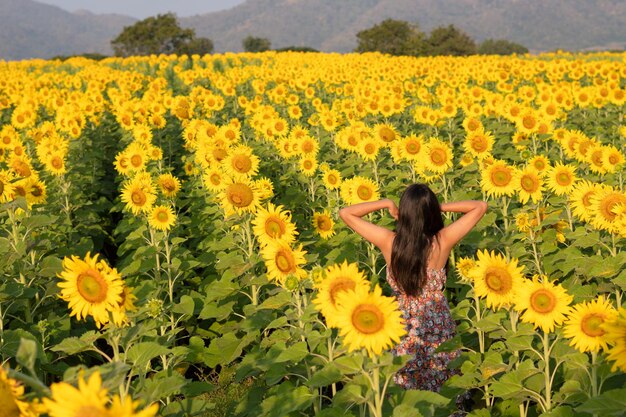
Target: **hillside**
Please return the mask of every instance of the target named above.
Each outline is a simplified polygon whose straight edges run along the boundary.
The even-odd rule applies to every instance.
[[[131,25],[136,19],[126,16],[109,14],[103,15],[97,15],[86,12],[74,13],[67,12],[60,8],[40,3],[30,0],[0,0],[0,58],[15,60],[35,57],[42,58],[47,58],[59,55],[67,55],[94,52],[106,54],[111,54],[110,40],[120,32],[124,26]]]
[[[523,44],[533,52],[553,50],[559,48],[571,50],[598,49],[626,49],[626,1],[621,0],[280,0],[249,0],[229,10],[179,19],[182,26],[195,28],[197,35],[213,39],[217,52],[242,50],[242,39],[249,35],[269,38],[274,48],[289,46],[308,46],[324,51],[348,52],[356,47],[356,33],[387,18],[401,19],[416,23],[427,32],[440,25],[455,24],[479,42],[487,38],[503,38]],[[0,0],[0,59],[48,58],[54,56],[93,52],[111,54],[110,42],[124,27],[133,23],[137,19],[120,15],[98,15],[87,12],[69,13],[57,7],[30,0]]]
[[[325,51],[351,51],[356,45],[355,33],[387,18],[396,18],[418,23],[423,30],[428,31],[439,25],[455,24],[479,41],[488,38],[503,38],[521,43],[535,51],[550,50],[558,48],[575,50],[612,45],[626,47],[626,3],[622,0],[341,0],[250,0],[229,10],[204,15],[181,19],[185,26],[194,27],[198,35],[212,38],[218,51],[241,50],[241,40],[248,35],[270,38],[274,47],[295,46],[309,46]]]

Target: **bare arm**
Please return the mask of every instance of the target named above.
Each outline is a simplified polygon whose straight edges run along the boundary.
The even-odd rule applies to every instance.
[[[440,240],[443,247],[448,251],[462,239],[477,224],[487,211],[488,206],[486,202],[473,200],[462,201],[446,203],[441,204],[441,208],[442,212],[455,212],[464,213],[464,215],[440,231]]]
[[[394,218],[397,218],[397,206],[391,199],[384,199],[378,201],[361,203],[343,208],[339,211],[340,218],[352,229],[357,233],[380,249],[387,260],[391,252],[391,244],[393,240],[394,233],[390,230],[367,221],[361,218],[369,213],[379,210],[387,209]]]

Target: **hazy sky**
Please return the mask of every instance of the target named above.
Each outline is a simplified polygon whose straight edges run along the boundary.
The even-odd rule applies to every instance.
[[[55,5],[71,12],[82,9],[90,11],[94,13],[115,13],[122,14],[142,19],[154,15],[171,11],[182,17],[211,12],[230,8],[245,1],[246,0],[34,0],[40,2]]]

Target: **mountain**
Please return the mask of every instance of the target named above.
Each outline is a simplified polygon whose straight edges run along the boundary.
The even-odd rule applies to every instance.
[[[356,33],[387,18],[401,19],[419,24],[420,28],[427,32],[440,25],[454,24],[479,42],[487,38],[505,39],[520,43],[535,51],[553,50],[558,48],[572,50],[609,47],[626,48],[626,1],[622,0],[339,0],[249,0],[229,10],[180,19],[182,25],[194,28],[198,36],[208,37],[213,40],[217,51],[241,51],[241,40],[249,35],[269,38],[275,48],[290,46],[308,46],[324,51],[346,52],[354,49],[356,45]]]
[[[113,14],[102,14],[98,15],[83,11],[76,13],[71,13],[55,6],[40,3],[30,0],[0,0],[0,59],[16,60],[31,58],[49,58],[54,56],[87,53],[113,54],[109,41],[122,31],[124,26],[132,25],[137,19],[125,16]]]
[[[212,38],[217,52],[242,51],[242,40],[249,35],[268,38],[274,48],[290,46],[307,46],[323,51],[348,52],[356,47],[356,33],[388,18],[402,19],[419,25],[425,33],[440,25],[454,24],[479,42],[487,38],[505,39],[523,44],[532,51],[602,49],[626,49],[626,1],[622,0],[248,0],[228,10],[179,19],[181,26],[195,28],[197,36]],[[126,27],[137,20],[127,16],[111,14],[95,14],[85,11],[71,13],[57,7],[30,0],[0,0],[0,59],[48,58],[53,56],[86,53],[112,54],[110,41]]]

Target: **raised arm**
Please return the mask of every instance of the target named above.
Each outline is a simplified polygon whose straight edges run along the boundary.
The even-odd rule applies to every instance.
[[[452,202],[440,204],[442,212],[455,212],[464,213],[464,215],[440,231],[440,241],[442,245],[449,250],[453,247],[477,224],[487,211],[488,206],[485,201],[467,200],[465,201]]]
[[[391,245],[394,233],[390,230],[367,221],[361,218],[369,213],[380,210],[387,209],[394,218],[397,218],[397,206],[391,199],[384,199],[378,201],[361,203],[343,208],[339,211],[339,216],[346,224],[349,227],[368,241],[372,243],[380,249],[385,256],[391,253]]]

